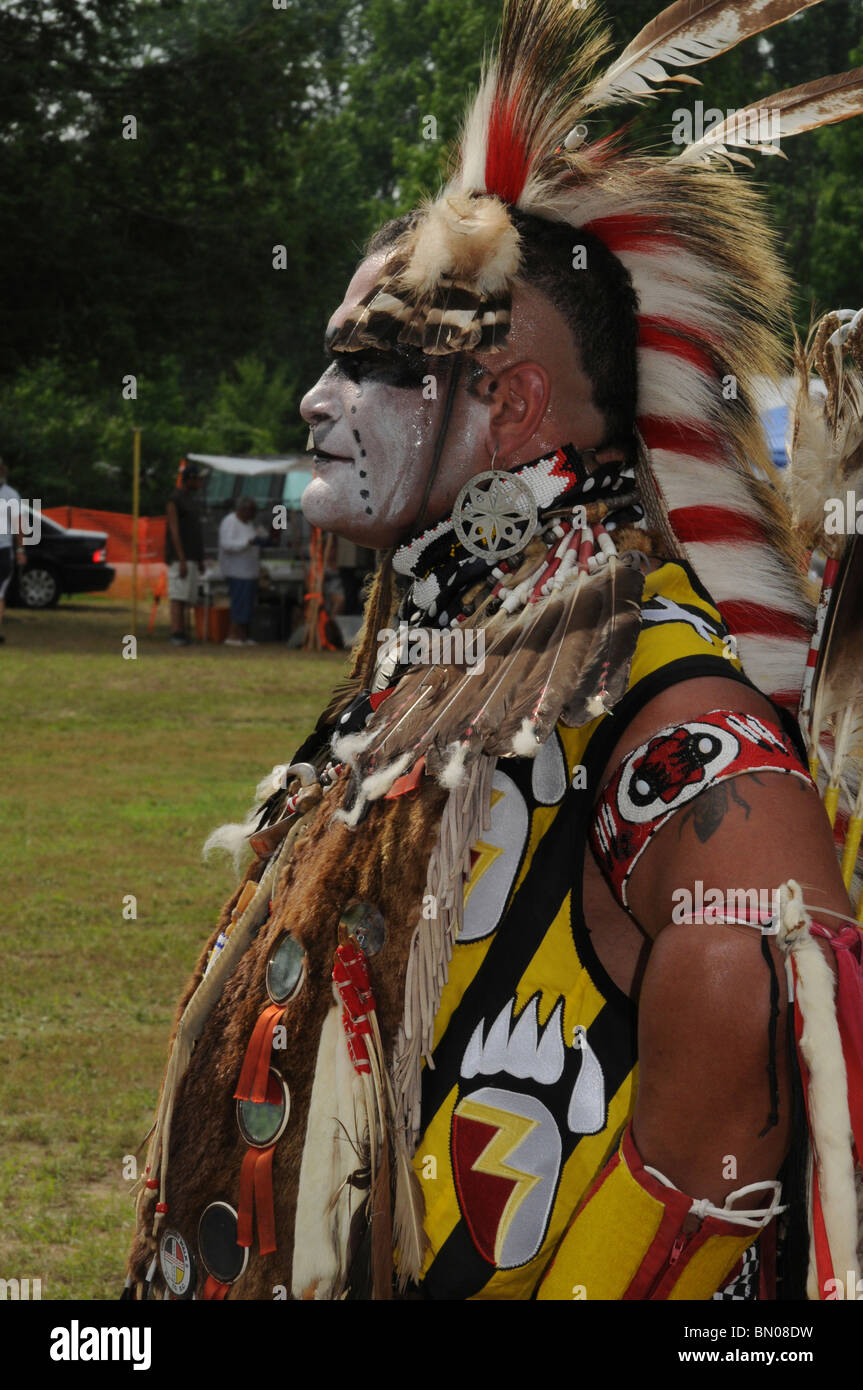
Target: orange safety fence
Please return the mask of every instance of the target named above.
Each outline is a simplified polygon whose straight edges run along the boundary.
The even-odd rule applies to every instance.
[[[129,599],[132,595],[132,554],[133,520],[132,515],[68,506],[43,508],[44,515],[66,527],[107,533],[107,561],[117,572],[108,593],[113,597]],[[138,521],[138,598],[164,597],[166,568],[164,562],[166,518],[140,517]]]

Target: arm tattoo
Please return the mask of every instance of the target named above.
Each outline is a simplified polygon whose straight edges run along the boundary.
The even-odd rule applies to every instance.
[[[681,818],[678,838],[680,839],[687,821],[692,818],[695,832],[700,842],[704,845],[719,827],[729,810],[732,801],[744,809],[746,819],[749,819],[751,807],[735,786],[735,778],[710,788],[695,799],[692,805]],[[750,774],[758,785],[762,785],[756,774]]]

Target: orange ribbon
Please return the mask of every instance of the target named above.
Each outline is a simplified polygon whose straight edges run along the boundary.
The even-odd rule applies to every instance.
[[[224,1300],[230,1288],[230,1284],[217,1280],[213,1275],[209,1275],[205,1284],[202,1297],[206,1300]]]
[[[273,1196],[272,1167],[275,1144],[266,1149],[249,1148],[244,1157],[241,1170],[237,1231],[237,1244],[242,1247],[251,1247],[253,1235],[253,1215],[257,1215],[259,1254],[264,1255],[275,1252],[277,1248]]]
[[[267,1086],[274,1033],[278,1019],[284,1012],[284,1004],[274,1004],[268,1006],[258,1019],[247,1047],[239,1080],[234,1096],[236,1100],[265,1101],[267,1097]]]

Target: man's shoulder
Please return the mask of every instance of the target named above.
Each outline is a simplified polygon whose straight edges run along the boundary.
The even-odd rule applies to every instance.
[[[736,643],[714,602],[687,563],[668,560],[646,576],[641,604],[641,629],[632,659],[626,696],[609,720],[609,734],[618,722],[619,738],[610,746],[606,767],[608,776],[626,754],[671,724],[696,719],[711,710],[722,709],[753,715],[775,726],[780,716],[772,703],[747,680],[738,656]]]

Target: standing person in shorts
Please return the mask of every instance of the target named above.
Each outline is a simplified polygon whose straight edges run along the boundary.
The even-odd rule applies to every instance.
[[[264,541],[252,523],[257,510],[257,503],[251,497],[242,497],[237,500],[234,511],[224,516],[219,529],[219,567],[228,584],[231,608],[231,624],[225,645],[240,646],[255,644],[249,635],[254,610],[256,586],[260,568],[260,547]]]
[[[8,502],[20,503],[20,497],[17,491],[8,484],[6,466],[0,458],[0,628],[5,614],[5,595],[14,570],[16,552],[18,565],[22,566],[26,564],[26,557],[18,527],[19,523],[10,513]],[[5,642],[5,638],[0,631],[0,643]]]
[[[203,521],[199,491],[201,483],[200,469],[194,462],[183,462],[178,484],[167,503],[165,560],[168,567],[168,591],[170,603],[171,641],[174,646],[186,646],[190,644],[187,628],[187,610],[196,600],[204,559]]]

